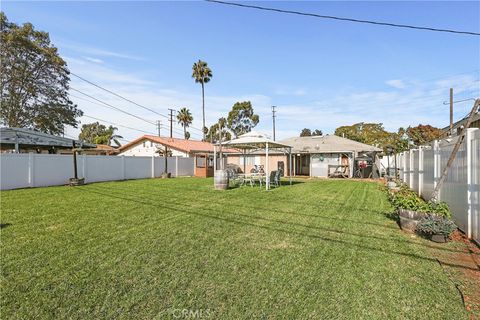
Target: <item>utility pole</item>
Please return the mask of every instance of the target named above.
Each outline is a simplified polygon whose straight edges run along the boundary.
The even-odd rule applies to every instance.
[[[176,111],[173,109],[169,109],[171,108],[167,109],[170,111],[170,120],[169,118],[170,124],[170,138],[174,137],[173,136],[173,113]]]
[[[275,112],[276,106],[272,106],[272,112],[273,128],[273,141],[277,140],[276,139],[275,132],[275,122],[276,114],[275,116],[276,110]]]
[[[160,132],[161,128],[161,120],[157,120],[156,123],[158,134],[159,138],[161,136]]]
[[[453,133],[453,100],[453,88],[450,88],[450,103],[449,101],[450,107],[450,134],[452,137]]]

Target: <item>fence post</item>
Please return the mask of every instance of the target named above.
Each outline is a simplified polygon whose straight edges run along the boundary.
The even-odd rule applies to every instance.
[[[151,178],[155,178],[155,156],[153,156],[155,155],[151,156]]]
[[[473,221],[472,216],[472,203],[474,195],[473,193],[474,187],[472,176],[473,166],[472,167],[473,160],[472,143],[473,137],[473,133],[475,129],[470,129],[470,128],[466,130],[465,140],[464,142],[466,145],[466,157],[467,165],[466,163],[467,173],[467,200],[468,204],[467,215],[467,237],[470,239],[472,236],[472,225]]]
[[[440,145],[439,140],[434,140],[433,145],[434,168],[433,173],[433,188],[435,189],[438,183],[438,181],[440,177],[441,158],[440,149]],[[439,190],[438,197],[439,202],[441,199],[441,190]]]
[[[28,164],[28,186],[30,187],[34,187],[34,174],[35,158],[35,154],[32,152],[29,153]]]
[[[178,177],[178,156],[176,156],[175,159],[175,177]]]
[[[122,175],[122,179],[125,180],[126,180],[125,165],[125,155],[121,155],[121,163]]]
[[[414,176],[413,163],[413,150],[411,150],[407,153],[409,153],[409,185],[410,189],[413,189],[413,180]]]
[[[423,181],[424,177],[423,164],[423,149],[420,145],[418,152],[418,162],[419,160],[418,169],[418,194],[421,195],[422,195],[423,189]]]
[[[85,180],[85,181],[89,180],[87,178],[87,158],[86,154],[83,154],[82,157],[82,169],[83,177]]]

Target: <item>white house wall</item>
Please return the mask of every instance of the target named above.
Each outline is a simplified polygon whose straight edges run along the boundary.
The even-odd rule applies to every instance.
[[[146,140],[137,143],[125,150],[120,153],[120,155],[129,156],[162,156],[156,151],[165,149],[162,144]],[[189,157],[188,153],[171,148],[168,149],[171,151],[173,157],[177,156],[180,157]],[[145,141],[145,146],[143,145]]]
[[[328,177],[328,165],[341,165],[341,158],[342,154],[338,153],[325,153],[323,154],[312,154],[310,160],[310,176],[315,177]],[[349,172],[350,174],[353,161],[349,156],[349,166],[350,164]],[[323,161],[320,160],[321,157],[323,157]]]

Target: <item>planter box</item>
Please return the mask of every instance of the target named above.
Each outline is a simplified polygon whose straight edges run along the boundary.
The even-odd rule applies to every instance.
[[[422,212],[418,212],[410,210],[402,209],[401,208],[398,210],[400,221],[400,225],[401,229],[407,232],[409,232],[414,233],[418,224],[421,219],[427,216],[427,214]]]

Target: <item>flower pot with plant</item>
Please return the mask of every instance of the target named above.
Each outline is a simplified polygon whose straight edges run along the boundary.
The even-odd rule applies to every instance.
[[[438,242],[446,242],[453,231],[455,231],[457,227],[454,222],[447,217],[443,216],[435,215],[428,215],[419,222],[417,226],[417,232],[421,234],[426,236],[433,241]]]

